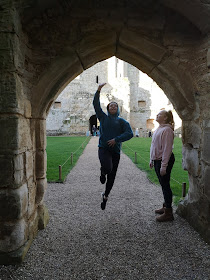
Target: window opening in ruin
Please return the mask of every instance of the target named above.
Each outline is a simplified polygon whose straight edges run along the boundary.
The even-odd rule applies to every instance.
[[[93,124],[97,129],[98,125],[97,119],[96,115],[92,115],[89,120],[89,129],[92,135],[93,135]]]
[[[139,100],[138,103],[138,107],[142,107],[140,108],[145,107],[146,107],[146,101]]]
[[[61,102],[55,101],[53,107],[55,109],[60,109],[61,107]]]
[[[99,80],[98,76],[96,76],[96,82],[98,85]]]
[[[154,119],[148,119],[146,123],[146,126],[148,130],[152,130],[154,127]]]

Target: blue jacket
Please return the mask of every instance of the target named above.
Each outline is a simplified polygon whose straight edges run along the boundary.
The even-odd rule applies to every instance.
[[[100,105],[100,99],[99,101],[100,94],[99,90],[95,94],[93,101],[93,105],[96,113],[96,115],[100,122],[100,131],[99,144],[98,146],[109,150],[118,153],[120,153],[121,147],[121,142],[127,141],[133,137],[133,133],[129,123],[125,120],[124,119],[119,117],[119,107],[117,113],[113,115],[108,112],[108,115],[104,113]],[[110,139],[115,139],[116,143],[114,147],[109,147],[107,143],[107,141],[112,140]]]

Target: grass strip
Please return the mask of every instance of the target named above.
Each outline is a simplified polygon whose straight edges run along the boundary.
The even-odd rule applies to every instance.
[[[47,136],[47,181],[50,182],[63,182],[70,171],[75,165],[77,162],[78,158],[79,158],[90,139],[90,137],[80,136],[73,137],[75,136],[65,137],[60,136],[58,137],[53,137],[49,136],[48,138]],[[62,168],[62,180],[59,180],[59,165],[63,165]],[[73,162],[71,165],[71,153],[73,153]]]

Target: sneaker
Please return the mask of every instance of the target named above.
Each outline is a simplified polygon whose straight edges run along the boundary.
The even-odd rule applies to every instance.
[[[106,177],[101,171],[100,180],[101,184],[104,184],[106,181]]]
[[[106,194],[102,193],[101,196],[102,197],[101,208],[103,210],[105,210],[106,207],[107,199],[104,199],[104,195]]]

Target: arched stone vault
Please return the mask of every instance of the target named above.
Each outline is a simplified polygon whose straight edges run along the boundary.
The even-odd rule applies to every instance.
[[[3,172],[0,176],[0,263],[14,263],[22,260],[38,230],[45,227],[48,221],[48,215],[44,203],[44,194],[46,187],[46,139],[45,118],[52,103],[67,84],[83,71],[96,63],[114,55],[144,71],[159,84],[173,104],[183,121],[183,167],[189,171],[190,187],[188,196],[178,209],[179,214],[185,217],[201,234],[210,243],[210,150],[209,145],[210,127],[210,6],[207,1],[194,0],[190,1],[179,0],[175,1],[134,0],[116,1],[107,0],[75,1],[54,0],[48,1],[16,1],[11,0],[0,4],[1,27],[0,56],[1,81],[0,86],[0,120],[1,134],[0,143],[0,165]]]

